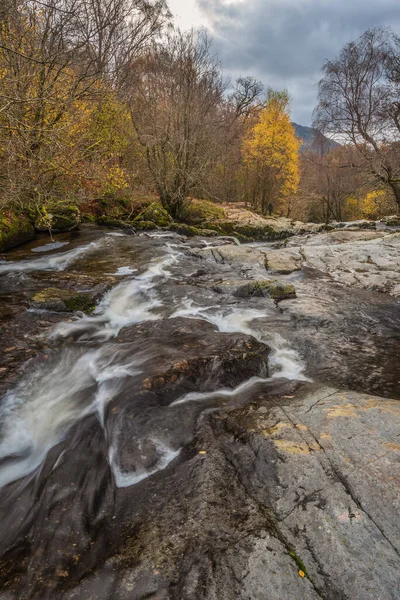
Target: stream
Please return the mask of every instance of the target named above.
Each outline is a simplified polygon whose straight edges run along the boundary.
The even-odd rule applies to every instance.
[[[399,368],[400,301],[386,294],[341,286],[326,274],[307,268],[273,278],[295,285],[297,298],[274,302],[268,295],[240,297],[215,291],[222,280],[266,279],[266,269],[259,265],[222,264],[198,258],[193,249],[236,243],[233,239],[186,238],[165,232],[134,235],[91,228],[56,236],[54,243],[44,237],[8,253],[0,263],[0,322],[2,342],[0,421],[0,599],[195,598],[204,597],[169,581],[178,579],[166,568],[155,585],[162,559],[141,540],[150,540],[153,549],[161,539],[163,561],[168,561],[164,541],[179,534],[180,520],[175,521],[172,495],[177,492],[187,514],[198,493],[190,482],[189,463],[198,453],[203,420],[248,406],[263,397],[292,399],[303,386],[323,386],[400,400]],[[97,280],[105,287],[93,313],[59,313],[32,307],[29,298],[48,287],[92,287]],[[185,553],[196,552],[189,543]],[[190,532],[181,536],[194,540]]]

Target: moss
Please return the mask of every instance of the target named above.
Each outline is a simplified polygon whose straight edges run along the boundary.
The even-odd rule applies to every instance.
[[[275,282],[268,289],[269,297],[278,302],[285,299],[296,298],[296,292],[295,287],[291,284],[286,284]]]
[[[224,235],[236,237],[240,241],[246,243],[257,241],[271,241],[284,239],[293,235],[294,235],[294,232],[287,230],[280,230],[268,225],[266,226],[259,226],[242,224],[231,221],[219,221],[214,223],[210,222],[203,223],[201,226],[215,231],[220,235]]]
[[[299,571],[301,571],[304,573],[304,577],[306,577],[310,582],[313,586],[318,595],[322,597],[320,593],[315,587],[314,583],[310,575],[308,574],[307,569],[304,563],[291,547],[287,547],[287,551],[290,557],[293,559],[297,566]]]
[[[150,221],[138,221],[133,224],[135,229],[144,231],[153,230],[158,228],[154,222]]]
[[[131,223],[103,215],[103,216],[97,218],[96,221],[97,224],[104,227],[122,229],[131,229],[133,225]]]
[[[400,216],[398,215],[392,215],[381,218],[380,220],[388,226],[391,227],[396,227],[400,226]]]
[[[10,213],[5,213],[0,216],[0,253],[31,240],[34,236],[34,229],[29,219],[24,215],[8,212]]]
[[[73,205],[61,202],[56,203],[51,203],[40,208],[35,220],[35,228],[39,231],[46,231],[50,230],[56,232],[70,231],[79,227],[80,223],[80,212],[78,207]]]
[[[87,213],[86,213],[82,215],[81,220],[82,223],[94,223],[96,222],[96,218],[94,215]]]
[[[218,236],[218,234],[215,230],[211,229],[202,228],[198,228],[199,234],[197,235],[201,235],[207,237],[214,237]]]
[[[193,225],[197,225],[202,223],[216,221],[224,219],[225,214],[223,208],[211,201],[203,200],[198,200],[194,199],[186,208],[182,219],[189,224]]]
[[[202,234],[201,230],[195,227],[182,223],[177,223],[175,222],[170,224],[167,228],[169,230],[189,237],[193,237],[197,235],[202,235]]]
[[[64,300],[65,305],[68,312],[72,312],[79,311],[83,312],[87,314],[91,314],[97,306],[91,297],[87,295],[78,293],[68,299]]]
[[[36,308],[58,312],[70,312],[81,311],[87,314],[91,314],[95,308],[96,304],[93,298],[90,294],[77,292],[73,290],[54,288],[47,288],[35,294],[31,299],[31,305]]]
[[[134,219],[133,223],[136,225],[136,223],[141,221],[148,222],[153,222],[157,226],[161,227],[165,227],[172,223],[172,218],[167,212],[158,202],[153,202],[148,206]]]

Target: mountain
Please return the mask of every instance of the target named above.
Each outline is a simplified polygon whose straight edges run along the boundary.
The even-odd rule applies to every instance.
[[[317,129],[300,125],[293,122],[292,124],[295,129],[295,134],[303,143],[300,151],[309,150],[314,150],[317,152],[321,152],[321,145],[325,153],[338,147],[341,147],[339,143],[326,137]]]

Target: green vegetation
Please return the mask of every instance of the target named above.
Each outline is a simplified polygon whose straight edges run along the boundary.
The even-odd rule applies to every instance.
[[[90,315],[94,311],[96,304],[91,294],[77,292],[73,290],[56,288],[47,288],[35,294],[31,299],[31,305],[38,308],[59,312],[71,312],[80,311]]]
[[[0,216],[0,252],[2,252],[12,248],[30,240],[34,237],[34,229],[32,224],[29,219],[24,215],[8,211]]]

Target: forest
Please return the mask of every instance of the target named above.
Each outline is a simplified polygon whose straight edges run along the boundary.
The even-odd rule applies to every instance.
[[[379,218],[400,211],[400,40],[390,29],[374,28],[344,47],[339,56],[324,63],[313,124],[316,133],[311,144],[304,144],[295,135],[290,113],[290,98],[287,91],[268,88],[255,78],[244,74],[234,82],[227,79],[206,31],[183,32],[173,27],[166,0],[3,0],[0,15],[0,203],[3,227],[9,227],[13,217],[24,215],[41,230],[51,229],[53,213],[69,218],[76,213],[84,220],[110,225],[114,221],[130,222],[150,207],[162,205],[163,215],[179,221],[190,220],[193,198],[211,201],[217,206],[197,203],[197,210],[213,213],[220,203],[243,203],[258,213],[320,223]],[[333,149],[328,138],[339,142]]]

